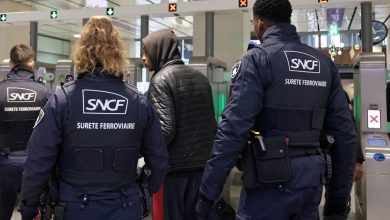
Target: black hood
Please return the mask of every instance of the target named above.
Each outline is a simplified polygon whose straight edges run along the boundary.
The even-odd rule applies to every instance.
[[[162,29],[149,34],[142,41],[145,48],[148,54],[154,69],[154,72],[157,73],[163,66],[163,65],[172,60],[179,59],[181,58],[179,47],[180,44],[179,41],[172,30],[168,29]]]

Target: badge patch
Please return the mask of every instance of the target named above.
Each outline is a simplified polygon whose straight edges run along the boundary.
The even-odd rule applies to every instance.
[[[45,114],[43,110],[41,109],[39,114],[33,127],[34,128],[39,124],[44,117]]]
[[[83,105],[83,114],[126,114],[128,105],[128,99],[122,95],[115,93],[107,91],[100,90],[82,89]]]
[[[241,63],[241,61],[238,61],[232,68],[231,78],[233,79],[236,76],[240,69]]]
[[[320,60],[315,57],[309,54],[303,52],[297,51],[284,51],[287,60],[289,71],[293,72],[314,73],[319,74],[320,72]]]
[[[37,93],[36,92],[36,91],[30,89],[14,87],[7,87],[7,102],[35,102]]]

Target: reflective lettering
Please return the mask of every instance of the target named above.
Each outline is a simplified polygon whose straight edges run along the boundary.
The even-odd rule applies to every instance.
[[[102,100],[98,99],[90,99],[86,102],[88,102],[89,107],[86,107],[86,110],[91,111],[95,111],[99,106],[102,111],[117,111],[119,107],[123,107],[126,101],[127,100],[115,100],[117,99],[107,100],[107,99],[103,102]]]
[[[291,59],[291,64],[292,62],[291,68],[296,69],[297,69],[301,66],[303,69],[314,70],[317,66],[318,68],[318,61],[316,60],[305,60],[303,61],[299,59],[295,58],[293,59]]]
[[[34,93],[11,93],[10,95],[10,99],[8,100],[13,101],[18,100],[23,101],[27,101],[33,99],[35,95]]]

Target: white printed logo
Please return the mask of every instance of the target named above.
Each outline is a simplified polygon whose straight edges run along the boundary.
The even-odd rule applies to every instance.
[[[37,93],[35,91],[28,89],[24,88],[12,87],[7,87],[7,102],[35,102]]]
[[[99,90],[95,90],[85,89],[82,90],[83,102],[83,114],[127,114],[128,99],[120,94]]]
[[[288,64],[289,68],[289,71],[299,72],[312,73],[320,73],[320,61],[315,57],[306,53],[301,52],[297,51],[284,51]]]
[[[45,114],[43,110],[41,109],[39,114],[37,118],[33,127],[34,128],[41,122],[44,117]]]
[[[241,64],[241,61],[238,61],[232,68],[231,78],[234,79],[238,72],[239,72]]]

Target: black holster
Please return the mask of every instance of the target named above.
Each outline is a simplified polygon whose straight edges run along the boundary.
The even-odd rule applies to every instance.
[[[40,207],[40,211],[41,219],[44,220],[62,219],[62,215],[61,218],[57,218],[57,216],[55,216],[55,208],[57,204],[58,200],[58,179],[53,175],[48,184],[45,188],[44,192],[41,194],[40,203],[41,203]]]
[[[138,178],[138,182],[140,190],[139,192],[142,206],[143,213],[143,217],[147,217],[150,213],[152,208],[151,205],[151,199],[150,188],[149,184],[151,173],[151,171],[146,165],[141,168],[140,173]]]
[[[284,137],[266,137],[264,140],[265,148],[262,148],[259,144],[259,142],[250,138],[242,156],[243,158],[243,184],[246,189],[260,188],[266,185],[270,185],[283,184],[287,182],[291,179],[291,171],[290,160],[288,152],[288,140]]]
[[[335,141],[333,136],[331,135],[326,135],[322,134],[320,140],[320,145],[323,152],[323,154],[325,158],[325,178],[326,180],[330,180],[332,176],[332,162],[330,152],[330,150]]]

